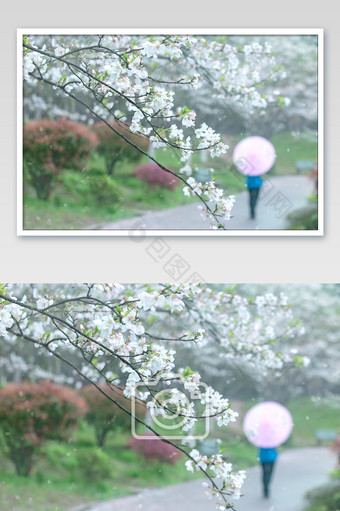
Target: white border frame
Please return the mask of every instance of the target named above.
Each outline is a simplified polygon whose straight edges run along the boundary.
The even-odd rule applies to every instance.
[[[47,29],[35,28],[17,29],[17,236],[50,236],[131,237],[137,237],[176,236],[180,237],[205,236],[221,237],[276,236],[324,236],[324,231],[324,30],[319,28],[283,29],[225,29],[203,29],[163,28],[105,29],[101,28],[79,29],[64,29],[53,28]],[[172,230],[168,229],[162,230],[135,230],[131,233],[131,229],[111,230],[94,230],[90,229],[74,230],[31,230],[23,229],[23,166],[22,143],[23,109],[23,102],[22,85],[23,81],[22,64],[22,35],[27,34],[53,34],[57,35],[76,34],[124,34],[143,35],[154,34],[161,34],[233,35],[318,35],[318,172],[318,229],[313,231],[285,230],[221,230]]]

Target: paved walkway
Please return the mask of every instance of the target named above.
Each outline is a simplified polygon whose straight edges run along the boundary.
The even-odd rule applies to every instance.
[[[307,491],[324,484],[329,480],[329,471],[335,466],[335,457],[328,448],[308,448],[304,449],[288,450],[280,455],[274,472],[271,491],[272,497],[268,499],[263,499],[261,494],[260,477],[260,470],[258,466],[247,471],[247,478],[244,487],[244,495],[239,501],[235,501],[235,507],[237,511],[302,511],[304,507],[304,495]],[[171,511],[216,511],[215,501],[206,499],[202,486],[202,481],[193,481],[158,489],[145,490],[136,495],[113,500],[109,502],[83,508],[84,511]]]
[[[227,224],[227,230],[282,229],[287,228],[287,215],[293,211],[301,208],[307,205],[307,198],[313,191],[313,182],[308,176],[286,176],[280,177],[267,178],[264,182],[257,207],[257,217],[254,221],[249,218],[248,195],[247,191],[237,195],[235,204],[232,213],[233,217]],[[108,230],[152,229],[200,230],[209,229],[208,221],[202,218],[197,207],[198,204],[190,204],[160,211],[148,211],[139,217],[129,218],[95,227],[93,228]]]

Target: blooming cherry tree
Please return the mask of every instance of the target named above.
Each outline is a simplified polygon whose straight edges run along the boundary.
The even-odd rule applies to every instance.
[[[176,91],[196,89],[209,86],[216,98],[225,98],[252,108],[266,108],[266,101],[261,93],[261,85],[266,81],[275,81],[283,73],[276,64],[274,55],[268,42],[261,44],[257,43],[234,47],[224,39],[216,37],[177,35],[116,35],[48,36],[30,35],[23,38],[24,80],[34,84],[41,82],[48,85],[57,93],[63,94],[82,105],[92,116],[103,123],[126,142],[139,150],[142,154],[147,155],[123,129],[116,129],[115,125],[125,127],[131,133],[147,138],[155,148],[172,148],[184,166],[176,174],[149,154],[148,156],[165,171],[173,174],[184,183],[184,195],[196,195],[202,203],[203,213],[215,228],[225,229],[234,201],[234,196],[224,197],[224,191],[216,187],[215,182],[197,183],[192,176],[189,160],[194,151],[206,151],[214,158],[222,156],[228,149],[221,136],[205,123],[197,125],[197,115],[193,108],[177,104]]]
[[[283,357],[272,348],[279,336],[295,336],[300,331],[294,325],[292,313],[285,296],[277,296],[270,293],[248,301],[235,293],[217,292],[205,285],[194,284],[122,285],[114,284],[36,285],[2,285],[0,299],[0,330],[4,343],[29,343],[72,367],[76,384],[86,380],[124,412],[133,416],[130,405],[131,399],[148,407],[155,417],[165,411],[169,415],[181,419],[182,442],[175,442],[157,433],[154,427],[139,417],[134,417],[135,421],[174,446],[187,456],[187,470],[201,470],[207,478],[206,492],[216,497],[219,509],[233,508],[228,497],[239,498],[245,475],[243,471],[235,472],[231,463],[225,461],[219,451],[207,458],[196,449],[189,451],[183,446],[192,436],[195,423],[208,419],[215,420],[218,427],[224,428],[237,419],[237,413],[232,410],[229,400],[210,386],[201,387],[201,375],[197,369],[178,367],[176,363],[177,345],[190,344],[197,350],[204,350],[210,342],[218,342],[227,356],[254,360],[265,366],[278,368],[291,361],[287,355]],[[167,335],[163,330],[164,320],[168,324]],[[186,326],[175,329],[174,324]],[[111,392],[105,392],[106,384]]]

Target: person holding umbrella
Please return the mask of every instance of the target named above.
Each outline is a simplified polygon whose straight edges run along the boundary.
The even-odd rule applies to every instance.
[[[246,184],[248,189],[249,195],[250,215],[251,219],[255,219],[255,210],[257,203],[261,187],[263,183],[262,177],[258,176],[247,176],[246,180]]]
[[[269,485],[271,481],[272,476],[275,462],[278,456],[278,451],[274,448],[259,448],[259,459],[262,466],[263,493],[265,498],[269,498]]]
[[[263,182],[261,176],[270,170],[274,164],[276,156],[275,149],[271,142],[263,137],[257,136],[251,136],[240,141],[235,147],[233,154],[233,161],[238,171],[246,176],[246,185],[248,189],[249,195],[250,215],[251,219],[255,219],[255,209],[259,198],[260,192]]]
[[[262,468],[262,473],[263,493],[265,498],[269,498],[269,486],[272,478],[274,466],[278,456],[276,448],[287,440],[293,428],[293,421],[290,413],[285,407],[278,403],[274,402],[263,402],[253,407],[246,413],[243,424],[243,429],[249,441],[259,448],[259,458]]]

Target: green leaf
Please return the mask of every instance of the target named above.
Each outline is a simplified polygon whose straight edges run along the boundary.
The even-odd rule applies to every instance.
[[[183,371],[183,376],[190,376],[190,375],[195,373],[195,371],[192,371],[189,366]]]
[[[302,368],[303,366],[303,359],[300,355],[296,355],[293,360],[294,360],[295,366],[298,368]]]

